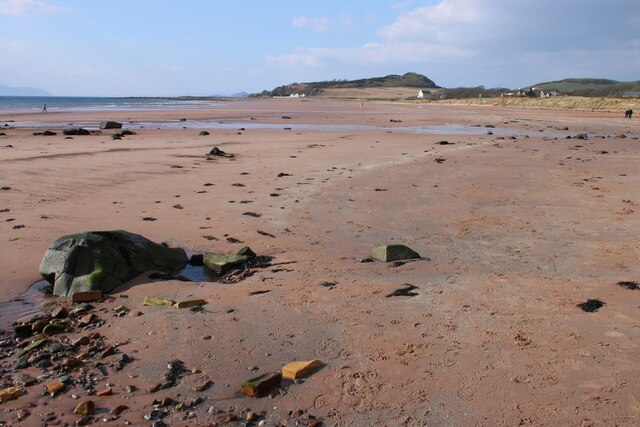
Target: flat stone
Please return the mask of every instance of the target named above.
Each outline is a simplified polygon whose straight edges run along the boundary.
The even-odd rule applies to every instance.
[[[201,306],[207,304],[207,301],[203,299],[193,299],[195,300],[191,300],[181,301],[176,303],[173,305],[177,308],[188,308],[197,306]]]
[[[64,333],[66,330],[66,326],[61,324],[53,323],[48,325],[43,329],[43,333],[48,336],[56,335],[57,334]]]
[[[75,414],[83,416],[92,415],[95,413],[96,405],[95,407],[95,402],[91,400],[87,400],[80,403],[75,407],[74,412]]]
[[[58,318],[58,319],[62,318],[66,318],[68,315],[68,310],[64,307],[58,307],[53,310],[52,309],[51,316],[54,318]]]
[[[92,291],[86,291],[74,292],[72,295],[72,300],[74,303],[83,302],[90,302],[99,301],[103,299],[103,294],[101,290],[96,290]]]
[[[66,385],[62,382],[58,380],[56,380],[46,385],[47,391],[48,393],[53,394],[57,393],[65,389]]]
[[[280,385],[282,378],[282,374],[279,372],[275,373],[267,373],[251,379],[242,383],[241,388],[241,393],[248,397],[264,397],[275,387]]]
[[[87,326],[95,322],[98,318],[94,313],[92,313],[84,316],[79,319],[79,326]]]
[[[148,306],[173,306],[176,302],[170,299],[152,296],[146,296],[143,302],[143,305]]]
[[[16,380],[16,383],[22,386],[27,387],[32,385],[36,383],[37,379],[32,376],[31,375],[22,373],[23,374],[19,374]]]
[[[401,260],[420,258],[420,255],[416,252],[404,245],[398,244],[393,244],[391,245],[384,245],[376,247],[372,251],[372,257],[375,259],[386,262]]]
[[[282,371],[282,376],[285,378],[294,380],[298,378],[303,378],[307,376],[322,366],[324,365],[320,360],[316,359],[308,361],[302,361],[292,362],[283,366]]]
[[[243,265],[249,258],[249,256],[232,254],[210,253],[205,253],[203,259],[205,267],[215,272],[219,275],[225,274],[227,272]]]
[[[1,390],[0,391],[0,401],[5,402],[15,399],[20,396],[25,392],[24,388],[20,387],[9,387]]]

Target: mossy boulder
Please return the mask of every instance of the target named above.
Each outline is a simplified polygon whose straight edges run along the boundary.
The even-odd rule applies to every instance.
[[[251,258],[246,255],[215,253],[204,253],[203,259],[205,267],[219,275],[222,275],[233,269],[241,267]]]
[[[401,260],[420,258],[420,255],[416,252],[404,245],[398,244],[394,244],[392,245],[384,245],[376,247],[372,250],[372,257],[375,259],[386,262]]]
[[[122,128],[123,124],[118,122],[112,121],[101,121],[99,125],[100,129],[118,129]]]
[[[177,271],[185,267],[188,257],[182,248],[169,248],[153,242],[142,236],[125,231],[94,231],[65,236],[58,239],[47,249],[40,266],[40,274],[54,286],[53,293],[58,296],[69,296],[76,292],[99,290],[106,294],[119,285],[149,270]]]

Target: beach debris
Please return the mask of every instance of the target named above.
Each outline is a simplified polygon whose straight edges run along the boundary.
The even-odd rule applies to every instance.
[[[372,258],[382,261],[387,262],[399,260],[413,259],[420,258],[419,254],[408,247],[404,245],[400,244],[393,244],[389,245],[383,245],[375,247],[372,251]]]
[[[207,304],[207,301],[203,299],[194,299],[192,300],[188,300],[176,302],[174,305],[175,307],[180,309],[183,308],[189,308],[193,307],[200,306]]]
[[[528,345],[531,344],[531,339],[527,336],[521,333],[517,333],[514,337],[514,340],[517,345],[523,347]]]
[[[257,233],[264,236],[268,237],[275,238],[276,236],[270,233],[260,230],[256,230]]]
[[[59,296],[67,296],[79,291],[100,291],[107,293],[117,286],[149,270],[159,270],[176,271],[184,268],[189,259],[184,250],[180,248],[169,248],[151,241],[142,236],[124,231],[96,231],[64,236],[56,240],[45,253],[40,266],[40,274],[54,286],[53,294]]]
[[[320,282],[320,286],[325,287],[330,289],[334,288],[337,284],[337,282],[330,282],[326,281],[321,283]]]
[[[617,283],[617,285],[623,288],[630,290],[640,290],[640,283],[636,281],[621,281]]]
[[[294,380],[299,378],[303,378],[308,376],[321,367],[324,366],[323,362],[317,359],[306,361],[300,361],[292,362],[287,364],[282,367],[282,377],[288,379]]]
[[[253,291],[248,294],[250,296],[260,295],[265,294],[271,292],[271,290],[256,290],[258,291]]]
[[[111,137],[112,140],[121,140],[122,138],[122,136],[118,133],[114,133],[116,134],[112,134]]]
[[[204,131],[200,131],[198,135],[201,136],[208,136],[211,134],[207,131],[203,130]]]
[[[148,296],[144,298],[143,305],[148,306],[172,306],[177,303],[173,300],[165,298],[153,296]]]
[[[148,221],[150,222],[155,221],[158,219],[154,217],[143,217],[142,220],[144,221]]]
[[[241,384],[241,393],[248,397],[264,397],[274,388],[280,385],[282,378],[282,374],[279,372],[273,372],[269,373],[266,373],[246,381]]]
[[[243,215],[258,218],[262,216],[262,214],[254,213],[256,212],[246,211],[248,212],[244,212]]]
[[[597,299],[588,299],[587,301],[579,304],[577,304],[577,306],[586,312],[595,312],[605,305],[605,303]]]
[[[438,145],[449,145],[453,143],[449,143],[451,142],[444,140],[442,140],[435,143]]]
[[[395,290],[386,296],[386,298],[404,296],[411,297],[419,295],[418,293],[413,290],[418,289],[418,287],[414,285],[408,284],[404,284],[403,287]]]
[[[277,177],[281,177],[292,176],[291,174],[283,172],[281,172],[277,174]]]
[[[74,410],[74,414],[75,414],[83,416],[91,415],[95,414],[95,408],[96,410],[95,402],[91,400],[85,400],[77,405]]]
[[[88,130],[83,128],[74,128],[70,129],[67,129],[63,130],[63,134],[69,136],[80,136],[91,135],[91,131]]]
[[[92,302],[99,301],[103,298],[103,294],[101,290],[95,290],[93,291],[83,291],[73,292],[71,296],[74,303],[85,302]]]
[[[393,123],[401,123],[402,121],[403,120],[395,119],[390,119],[390,122]]]
[[[24,388],[16,386],[12,386],[14,387],[3,388],[5,389],[0,390],[0,401],[5,402],[15,399],[23,394],[24,394],[25,390]]]
[[[439,164],[441,164],[445,162],[446,160],[447,159],[440,157],[438,157],[434,159],[435,162]]]
[[[118,129],[122,128],[123,124],[118,122],[112,121],[101,121],[99,124],[100,129]]]
[[[285,119],[291,119],[291,116],[284,115],[280,118]]]
[[[39,132],[33,132],[33,136],[53,136],[57,135],[57,133],[52,131],[46,130],[45,131]]]
[[[160,389],[166,389],[175,386],[178,382],[188,371],[185,367],[183,362],[179,360],[175,360],[168,363],[167,368],[169,372],[165,374],[165,383],[161,384]]]

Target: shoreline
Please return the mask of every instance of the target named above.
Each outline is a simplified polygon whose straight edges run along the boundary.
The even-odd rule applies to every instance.
[[[124,402],[129,408],[112,423],[145,424],[152,400],[173,399],[164,422],[181,426],[190,411],[200,424],[263,411],[267,425],[292,424],[312,414],[330,425],[509,424],[521,419],[536,424],[634,424],[640,422],[640,409],[632,402],[640,393],[637,381],[640,331],[636,315],[640,292],[621,288],[616,282],[640,279],[637,257],[640,238],[640,202],[637,198],[640,123],[613,113],[531,110],[490,107],[311,101],[254,100],[218,110],[120,113],[111,118],[96,112],[63,115],[65,122],[127,118],[133,121],[252,119],[257,125],[276,124],[282,128],[209,129],[210,135],[200,137],[196,129],[136,129],[136,134],[113,142],[106,133],[65,140],[63,136],[32,136],[32,128],[12,128],[0,140],[0,188],[1,225],[6,237],[0,244],[6,270],[0,279],[4,294],[13,298],[24,291],[24,283],[35,277],[43,252],[58,237],[80,231],[122,229],[190,250],[233,252],[245,245],[283,265],[262,270],[235,285],[153,280],[145,274],[115,290],[92,311],[100,320],[85,331],[75,329],[59,338],[63,344],[95,332],[134,360],[120,371],[111,366],[114,356],[105,356],[108,375],[96,374],[95,390],[113,387],[113,395],[95,396],[73,382],[57,398],[41,392],[44,384],[60,376],[55,368],[14,370],[12,356],[3,361],[10,382],[21,372],[48,377],[8,403],[3,420],[14,422],[20,407],[49,405],[57,421],[75,423],[73,394],[94,400],[104,414]],[[326,366],[298,384],[288,384],[271,398],[247,399],[238,394],[241,382],[259,374],[279,370],[286,362],[319,358]],[[377,244],[404,243],[423,257],[403,264],[361,262]],[[206,299],[203,312],[142,305],[149,294],[179,300]],[[186,374],[173,388],[148,391],[165,377],[167,363],[176,359],[200,373]],[[453,124],[482,130],[477,134],[433,134],[405,132],[399,128],[431,128]],[[585,313],[576,305],[590,299],[606,302],[597,313]],[[207,160],[207,153],[215,145],[236,157]],[[407,284],[415,285],[416,296],[386,297]],[[52,298],[42,310],[73,306],[67,298]],[[173,405],[200,397],[205,400],[179,413]],[[114,316],[117,305],[126,305],[131,315]],[[284,130],[297,124],[312,124],[316,128]],[[587,139],[568,138],[558,128],[571,135],[588,133]],[[208,378],[212,383],[202,392],[196,386]],[[28,422],[44,419],[34,410]],[[80,371],[72,369],[66,372],[77,380]],[[90,370],[94,360],[80,366]]]

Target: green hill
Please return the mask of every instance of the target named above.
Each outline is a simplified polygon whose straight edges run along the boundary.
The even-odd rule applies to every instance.
[[[626,91],[640,91],[640,81],[624,82],[606,79],[586,78],[570,78],[562,80],[540,83],[530,86],[542,89],[558,89],[561,95],[585,96],[594,97],[620,97]]]
[[[294,83],[278,87],[270,91],[265,90],[261,93],[251,95],[254,96],[288,96],[296,93],[311,96],[317,94],[324,89],[335,88],[362,88],[385,87],[412,87],[422,89],[435,89],[439,88],[434,82],[423,75],[410,72],[403,75],[390,75],[383,77],[368,78],[353,80],[338,80],[314,82],[302,83]]]

